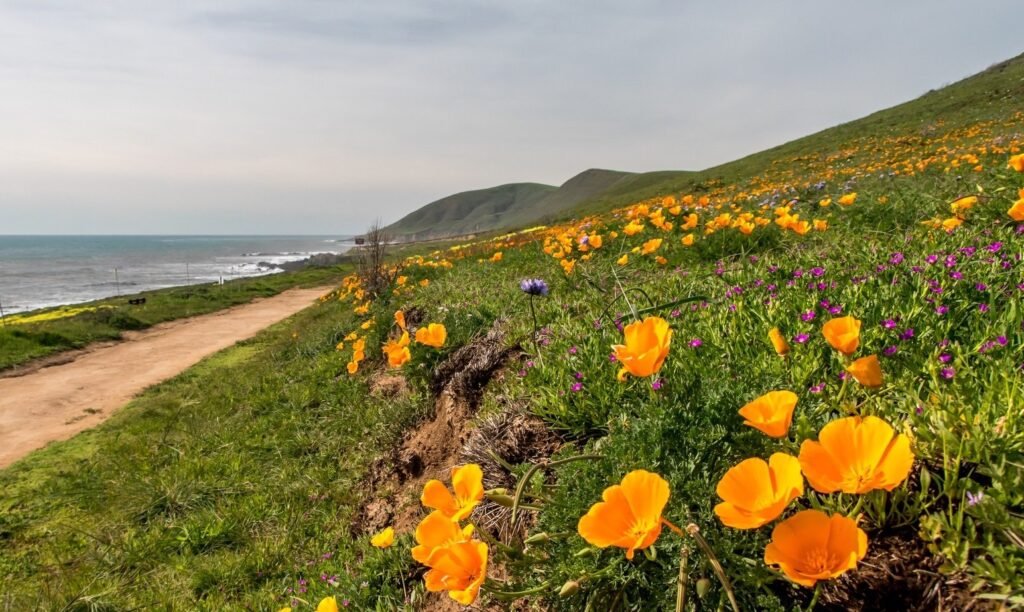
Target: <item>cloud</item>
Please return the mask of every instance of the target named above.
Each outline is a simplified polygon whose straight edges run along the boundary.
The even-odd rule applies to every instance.
[[[391,221],[433,199],[461,190],[520,180],[559,183],[588,166],[640,170],[708,167],[905,100],[1021,52],[1013,23],[1019,9],[1010,1],[987,2],[985,10],[958,2],[866,2],[855,5],[789,0],[777,3],[582,2],[357,1],[190,2],[6,2],[0,7],[0,207],[4,212],[0,233],[17,232],[354,232],[378,216]],[[972,45],[950,44],[970,30]]]

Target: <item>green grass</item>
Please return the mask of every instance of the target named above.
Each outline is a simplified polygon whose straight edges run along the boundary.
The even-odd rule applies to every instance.
[[[536,299],[540,353],[510,363],[486,391],[482,415],[521,405],[564,438],[560,459],[593,453],[601,459],[564,464],[523,487],[541,507],[530,533],[549,536],[528,546],[492,547],[491,591],[533,591],[525,605],[555,610],[673,610],[680,551],[688,545],[691,611],[698,582],[708,585],[698,609],[727,609],[726,598],[708,559],[689,542],[663,531],[652,553],[627,562],[621,549],[592,549],[575,531],[580,516],[629,470],[644,469],[662,474],[673,491],[664,515],[676,524],[697,524],[730,577],[743,610],[806,610],[812,595],[762,563],[772,526],[742,531],[724,527],[713,513],[716,483],[730,467],[744,459],[797,450],[829,421],[851,414],[879,416],[910,436],[916,460],[913,476],[890,493],[820,495],[809,490],[785,512],[811,507],[860,515],[872,551],[900,534],[930,558],[925,572],[902,572],[853,588],[864,567],[839,580],[871,609],[908,604],[898,597],[923,596],[896,580],[918,576],[961,577],[973,597],[1021,605],[1024,573],[1024,372],[1019,351],[1024,320],[1024,232],[1005,215],[1024,179],[1005,167],[1010,147],[1022,148],[1019,86],[1023,60],[879,115],[694,177],[661,173],[635,177],[638,199],[707,194],[718,207],[700,211],[701,227],[722,212],[764,215],[791,201],[803,219],[827,218],[829,230],[799,236],[770,224],[748,237],[727,227],[683,247],[677,216],[673,228],[611,238],[627,221],[621,211],[526,235],[495,237],[441,255],[454,263],[451,269],[410,266],[408,286],[372,305],[368,316],[354,316],[352,301],[328,300],[151,390],[96,429],[46,448],[0,473],[0,600],[7,609],[273,609],[286,604],[308,611],[326,594],[349,600],[353,609],[409,609],[423,599],[422,572],[407,556],[413,535],[407,530],[390,550],[371,549],[357,511],[376,494],[364,480],[373,464],[432,408],[429,367],[501,319],[510,342],[533,349],[534,322],[519,279],[538,276],[551,282],[551,296]],[[441,352],[413,344],[413,361],[402,368],[413,392],[395,400],[369,393],[395,308],[421,308],[427,321],[446,324],[450,340]],[[616,382],[617,365],[608,356],[636,309],[667,318],[675,335],[657,387],[648,378]],[[864,321],[859,355],[880,354],[885,383],[875,391],[839,379],[844,364],[822,339],[821,326],[835,307]],[[800,397],[789,437],[773,440],[742,424],[739,407],[773,389],[790,389]],[[366,360],[355,377],[344,373],[351,349],[335,350],[337,342],[371,318]],[[949,216],[949,203],[969,192],[982,198],[953,233],[932,230],[920,222]],[[572,245],[577,270],[570,275],[544,250],[542,237]],[[766,333],[777,325],[794,346],[787,361],[775,355]],[[602,234],[605,246],[584,255],[576,249],[581,235]],[[854,206],[821,208],[818,200],[858,192]],[[655,236],[665,242],[648,257],[632,250]],[[912,139],[905,133],[914,124],[937,126]],[[891,176],[890,171],[922,161],[921,170]],[[964,105],[964,99],[992,99],[992,105]],[[574,593],[558,594],[570,580],[580,585]],[[614,263],[629,252],[628,266]]]
[[[0,371],[43,357],[68,350],[82,348],[94,342],[119,339],[123,331],[143,329],[165,321],[217,311],[262,297],[268,297],[293,287],[314,287],[337,281],[345,272],[339,268],[311,268],[300,271],[231,281],[223,285],[205,284],[156,290],[100,300],[72,307],[58,307],[14,315],[6,326],[0,326]],[[17,319],[37,315],[56,317],[38,322],[18,324]],[[139,297],[146,298],[146,305],[132,306],[126,301]],[[69,316],[60,316],[67,308],[87,310]]]

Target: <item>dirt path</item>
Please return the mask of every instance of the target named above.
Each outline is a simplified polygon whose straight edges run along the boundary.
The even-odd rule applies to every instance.
[[[277,295],[217,312],[160,324],[144,331],[125,333],[126,341],[102,345],[80,352],[72,361],[44,367],[18,376],[0,378],[0,469],[53,441],[66,439],[101,422],[146,388],[176,375],[211,354],[253,336],[261,330],[309,306],[332,288],[323,287],[312,289],[292,289]]]

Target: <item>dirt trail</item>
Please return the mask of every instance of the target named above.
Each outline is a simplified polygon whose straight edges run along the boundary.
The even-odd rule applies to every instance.
[[[176,375],[209,355],[255,335],[261,330],[309,306],[320,296],[330,291],[330,286],[311,289],[292,289],[275,296],[254,301],[217,312],[160,324],[143,331],[125,333],[125,341],[101,345],[79,352],[71,361],[20,372],[16,376],[0,377],[0,469],[53,441],[66,439],[101,422],[146,388]]]

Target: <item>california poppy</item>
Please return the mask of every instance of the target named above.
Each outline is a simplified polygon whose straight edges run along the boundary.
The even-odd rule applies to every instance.
[[[647,255],[652,253],[658,250],[662,244],[663,239],[659,238],[654,238],[643,243],[641,251],[642,255]]]
[[[798,398],[796,394],[787,390],[781,390],[767,393],[748,403],[739,410],[739,414],[745,418],[744,424],[756,429],[771,437],[780,438],[786,435],[792,423],[793,414]]]
[[[855,201],[857,197],[857,193],[853,192],[842,196],[837,200],[840,205],[847,206],[852,205]]]
[[[1007,212],[1010,217],[1016,221],[1024,221],[1024,188],[1018,191],[1019,198]]]
[[[417,527],[414,535],[417,545],[410,550],[413,559],[425,565],[430,566],[431,557],[436,550],[447,544],[469,540],[474,530],[472,524],[461,527],[443,512],[439,510],[435,510],[421,521]]]
[[[883,377],[879,361],[876,355],[870,355],[856,360],[849,365],[846,369],[854,378],[857,382],[866,387],[880,387],[883,381]]]
[[[763,526],[780,516],[790,502],[803,494],[804,487],[798,459],[788,454],[774,453],[767,462],[759,458],[746,459],[730,469],[717,484],[716,493],[724,501],[715,506],[714,512],[725,525],[739,529],[753,529]]]
[[[801,445],[799,459],[804,475],[815,490],[824,493],[842,492],[861,494],[877,489],[892,490],[908,478],[914,459],[909,438],[903,434],[897,434],[891,426],[882,419],[872,416],[863,417],[855,416],[835,420],[824,426],[820,432],[818,441],[806,440]]]
[[[335,597],[330,596],[322,599],[319,603],[316,609],[316,612],[339,612],[339,608]]]
[[[406,322],[405,317],[403,311],[399,310],[394,313],[395,321],[401,330],[406,330]]]
[[[1024,172],[1024,153],[1022,153],[1009,157],[1008,167],[1013,169],[1019,172]]]
[[[431,562],[431,568],[424,577],[426,589],[432,592],[447,591],[450,597],[459,603],[468,606],[474,602],[485,579],[488,559],[488,546],[484,542],[473,540],[446,545],[435,552]]]
[[[416,330],[415,336],[417,343],[433,347],[438,348],[444,345],[446,341],[447,335],[446,327],[442,324],[435,323],[431,323],[426,326],[420,328]]]
[[[769,331],[769,338],[775,351],[779,356],[784,357],[790,352],[790,347],[785,338],[776,326]]]
[[[859,343],[859,334],[861,327],[861,321],[851,316],[844,316],[846,317],[835,318],[825,323],[822,328],[822,332],[825,338],[833,348],[846,355],[851,355],[857,350]]]
[[[629,374],[639,377],[649,376],[659,371],[667,357],[673,333],[667,321],[659,317],[649,317],[641,321],[632,323],[624,327],[624,334],[625,344],[612,346],[613,350],[617,360]]]
[[[443,483],[437,480],[430,480],[425,484],[421,499],[422,504],[426,507],[438,510],[456,522],[468,517],[483,498],[484,492],[482,483],[483,473],[479,465],[473,464],[468,464],[454,469],[452,473],[452,484],[454,491],[454,496]]]
[[[670,496],[669,484],[658,475],[644,470],[635,470],[624,477],[620,484],[611,486],[605,489],[602,496],[603,501],[594,504],[578,522],[578,531],[583,539],[592,545],[601,548],[612,546],[626,549],[626,559],[632,559],[636,550],[646,549],[656,541],[661,532],[662,512]]]
[[[866,533],[858,527],[854,520],[838,514],[830,516],[818,510],[804,510],[780,523],[773,529],[772,538],[765,550],[764,559],[766,564],[778,566],[791,581],[806,587],[814,587],[818,580],[833,579],[855,567],[866,555],[868,542]]]
[[[623,254],[617,261],[616,263],[621,266],[623,266],[627,264],[629,259],[628,254]]]
[[[395,537],[395,533],[393,528],[389,526],[371,537],[371,545],[378,548],[388,548],[393,544]]]

